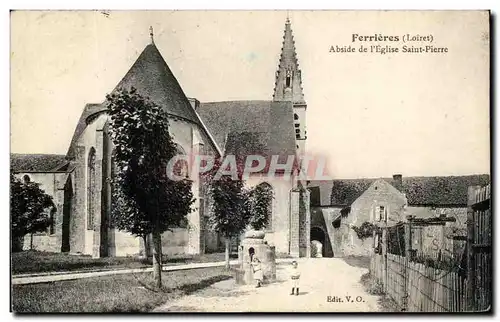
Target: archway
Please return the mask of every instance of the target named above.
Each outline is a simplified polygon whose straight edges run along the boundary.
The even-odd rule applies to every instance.
[[[310,237],[311,243],[314,241],[320,242],[322,246],[321,249],[321,256],[318,257],[325,257],[326,239],[325,233],[322,228],[317,227],[313,227],[311,228]]]

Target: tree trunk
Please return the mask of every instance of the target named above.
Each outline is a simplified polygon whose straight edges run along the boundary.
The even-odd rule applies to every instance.
[[[153,255],[153,263],[154,277],[157,289],[162,287],[161,273],[162,271],[162,255],[161,234],[158,232],[154,232],[153,235],[153,248],[154,246]]]
[[[13,237],[12,240],[12,252],[21,252],[23,249],[24,240],[24,236],[19,236],[21,237]]]
[[[225,265],[226,269],[229,269],[230,267],[230,261],[229,263],[230,255],[231,239],[228,237],[226,237],[225,240],[225,260],[226,264]]]
[[[151,235],[148,234],[145,238],[145,244],[147,245],[145,255],[148,258],[152,256],[151,247]]]
[[[33,233],[31,233],[30,236],[30,250],[33,250]]]
[[[151,251],[149,235],[144,235],[143,237],[142,235],[143,243],[143,248],[141,251],[140,257],[145,259],[147,260],[150,256],[151,258]]]

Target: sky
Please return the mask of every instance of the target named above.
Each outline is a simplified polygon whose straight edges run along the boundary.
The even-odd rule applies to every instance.
[[[358,11],[289,11],[307,106],[307,150],[309,154],[327,157],[328,174],[335,178],[387,177],[397,173],[407,176],[456,175],[489,173],[489,17],[485,12],[433,11],[422,12]],[[15,11],[11,15],[11,153],[48,153],[65,154],[77,122],[85,104],[102,102],[126,73],[149,41],[149,26],[153,26],[155,43],[186,94],[203,102],[234,100],[271,100],[287,12],[281,11]],[[388,45],[401,48],[404,42],[352,42],[352,35],[396,35],[400,37],[407,34],[432,35],[432,46],[449,48],[447,53],[396,53],[383,55],[376,53],[331,53],[330,46]]]

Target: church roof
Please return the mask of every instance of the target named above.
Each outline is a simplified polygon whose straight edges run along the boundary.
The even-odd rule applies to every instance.
[[[103,104],[86,104],[82,113],[79,119],[67,152],[66,157],[70,159],[74,158],[74,148],[78,139],[85,129],[87,125],[87,119],[89,116],[106,109]]]
[[[402,189],[406,196],[409,205],[418,206],[467,206],[467,190],[469,186],[476,185],[485,185],[490,183],[490,176],[486,174],[479,175],[451,176],[415,177],[403,177],[402,182]],[[311,181],[308,186],[320,188],[320,198],[322,206],[333,205],[339,205],[348,206],[364,193],[364,192],[376,179],[373,178],[369,179],[348,179],[325,181]],[[393,186],[394,184],[393,178],[382,178]]]
[[[285,156],[294,155],[296,150],[295,135],[293,127],[293,107],[291,102],[253,101],[227,101],[220,102],[201,103],[197,111],[203,121],[219,146],[224,150],[224,154],[246,155],[250,154],[269,155],[279,155],[281,160],[287,160]]]
[[[51,172],[64,171],[67,165],[68,165],[68,161],[65,159],[65,155],[49,154],[23,154],[11,153],[10,158],[10,166],[12,171],[17,172]]]
[[[114,89],[112,93],[116,92],[120,89],[130,90],[133,86],[141,96],[148,98],[159,106],[164,108],[170,116],[177,117],[197,124],[202,128],[206,130],[204,125],[188,100],[177,80],[161,55],[154,43],[150,43],[143,51],[127,73]],[[74,148],[78,139],[85,129],[87,125],[87,121],[88,117],[99,112],[106,110],[105,102],[98,104],[87,104],[84,109],[77,124],[76,128],[67,153],[67,158],[70,159],[74,158]],[[214,146],[216,150],[218,146]]]
[[[170,115],[174,116],[199,124],[199,121],[192,107],[178,82],[157,48],[154,43],[150,43],[143,51],[130,69],[113,91],[114,92],[120,89],[130,90],[132,87],[136,88],[138,93],[144,97],[146,97],[161,107],[165,108]]]

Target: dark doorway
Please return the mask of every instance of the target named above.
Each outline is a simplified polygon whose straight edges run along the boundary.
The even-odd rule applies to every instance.
[[[326,241],[325,234],[323,230],[317,227],[312,227],[311,229],[310,240],[313,241],[315,240],[320,242],[322,246],[321,254],[323,258],[324,256],[325,258],[325,251]]]
[[[64,190],[63,216],[62,231],[61,252],[70,252],[70,223],[71,207],[73,195],[72,184],[71,177],[69,176],[65,185]]]
[[[255,251],[253,247],[250,247],[249,250],[249,254],[250,260],[252,263],[253,259],[254,254],[255,256]]]

